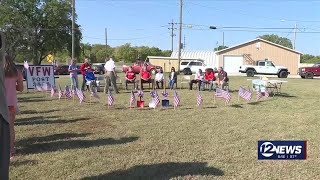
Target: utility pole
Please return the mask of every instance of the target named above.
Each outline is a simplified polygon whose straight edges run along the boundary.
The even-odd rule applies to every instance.
[[[182,13],[183,7],[182,9],[183,3],[182,5],[182,0],[180,0],[180,19],[179,26],[180,24],[179,31],[179,42],[178,49],[179,47],[178,52],[178,73],[180,73],[181,56],[181,44],[182,28]]]
[[[222,32],[222,40],[223,44],[222,44],[224,47],[224,32]]]
[[[183,48],[185,51],[186,45],[186,38],[184,34],[184,36]]]
[[[107,48],[108,44],[107,39],[107,28],[105,28],[105,41],[106,55],[106,59],[108,55],[107,52]]]
[[[177,24],[173,22],[173,18],[171,23],[167,23],[172,26],[170,27],[172,28],[168,28],[170,31],[171,29],[171,36],[170,34],[171,38],[171,47],[172,45],[171,50],[173,53],[174,40],[174,36],[177,36],[174,34],[174,30],[176,30],[176,28],[174,28],[174,25]]]
[[[297,27],[297,23],[295,23],[294,31],[294,35],[293,46],[294,51],[296,47],[296,39]]]
[[[75,0],[72,0],[72,60],[74,60],[75,56]]]

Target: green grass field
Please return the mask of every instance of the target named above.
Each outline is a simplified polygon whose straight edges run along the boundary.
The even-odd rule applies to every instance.
[[[16,126],[17,142],[16,140],[17,154],[11,165],[11,179],[320,179],[320,158],[319,119],[320,109],[318,108],[320,87],[319,80],[288,79],[288,83],[284,85],[282,89],[283,95],[262,100],[258,102],[247,103],[243,100],[237,101],[237,90],[240,85],[247,86],[251,84],[246,77],[230,77],[230,89],[234,91],[232,99],[229,105],[225,106],[223,101],[219,100],[214,105],[213,98],[213,92],[203,91],[204,102],[203,107],[196,107],[196,100],[197,90],[190,91],[186,89],[178,90],[181,100],[181,107],[176,110],[172,108],[148,109],[128,109],[130,92],[122,90],[120,94],[114,95],[115,101],[115,106],[108,109],[105,96],[100,92],[100,100],[92,99],[92,104],[88,103],[89,99],[84,103],[61,100],[56,97],[52,99],[39,92],[19,93],[19,101],[21,114],[17,116]],[[308,160],[276,161],[267,160],[263,161],[257,160],[257,140],[308,140]],[[64,85],[68,80],[67,76],[58,79],[57,84]],[[145,96],[144,100],[148,103],[150,99],[149,91],[145,91]],[[169,99],[172,104],[172,92],[169,90]]]

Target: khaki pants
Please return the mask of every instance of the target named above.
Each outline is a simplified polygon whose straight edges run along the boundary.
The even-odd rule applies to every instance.
[[[112,86],[115,92],[115,93],[119,93],[116,83],[116,77],[114,73],[115,72],[109,71],[107,71],[105,78],[105,85],[104,92],[107,94],[108,93],[110,82]]]
[[[0,179],[3,180],[8,180],[9,178],[9,172],[10,154],[10,128],[8,122],[0,115]]]

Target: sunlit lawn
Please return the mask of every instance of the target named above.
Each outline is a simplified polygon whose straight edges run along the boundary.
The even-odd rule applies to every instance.
[[[106,107],[106,96],[99,92],[100,100],[94,99],[90,105],[88,95],[85,103],[79,104],[78,100],[58,100],[57,95],[52,99],[39,92],[32,92],[19,94],[19,101],[21,114],[17,116],[16,126],[17,138],[17,154],[11,165],[11,179],[168,179],[172,178],[181,179],[320,179],[320,167],[319,104],[320,80],[288,79],[288,83],[283,86],[282,91],[286,94],[257,102],[247,103],[241,99],[238,103],[236,91],[240,85],[247,86],[251,84],[246,77],[231,77],[230,87],[233,91],[231,103],[227,106],[219,99],[215,105],[213,99],[213,92],[203,91],[204,102],[203,107],[196,107],[196,99],[197,91],[184,89],[177,91],[181,98],[181,107],[174,111],[173,107],[157,109],[128,109],[130,95],[129,91],[121,90],[121,94],[114,95],[115,101],[115,106],[111,108]],[[308,140],[308,159],[304,161],[257,161],[257,140],[274,140]],[[69,79],[65,76],[58,79],[57,84],[64,86]],[[151,99],[147,89],[144,100],[148,103]],[[169,91],[169,99],[172,104],[172,91]]]

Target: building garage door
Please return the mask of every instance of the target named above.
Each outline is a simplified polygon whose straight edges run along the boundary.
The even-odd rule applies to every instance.
[[[243,65],[243,56],[229,56],[227,55],[223,57],[224,70],[228,73],[235,73],[239,72],[239,67]]]

